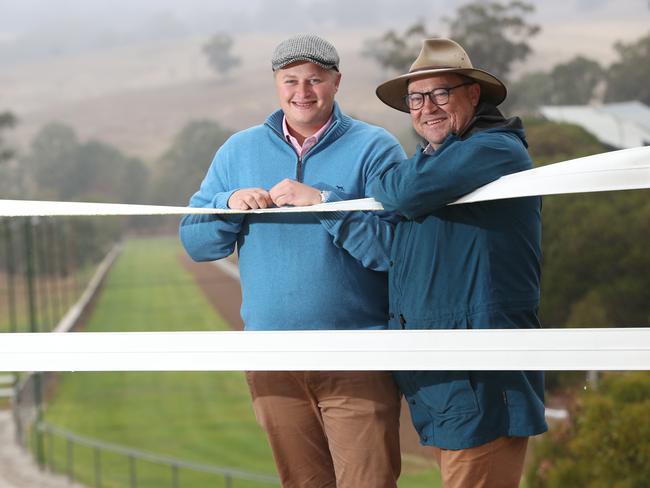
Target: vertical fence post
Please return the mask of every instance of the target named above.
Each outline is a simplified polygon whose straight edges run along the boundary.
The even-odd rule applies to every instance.
[[[67,220],[60,225],[61,241],[60,248],[62,252],[61,255],[61,269],[64,280],[62,298],[63,308],[68,309],[71,304],[69,284],[70,280],[69,254],[66,230],[67,226]]]
[[[178,466],[174,464],[171,465],[172,483],[172,488],[179,488],[179,487]]]
[[[53,435],[50,429],[46,427],[48,453],[47,460],[47,464],[51,472],[54,472],[56,467],[55,465],[54,456]]]
[[[74,446],[73,442],[71,438],[66,436],[66,456],[67,454],[66,462],[68,479],[71,484],[74,480],[74,454],[73,450]]]
[[[227,474],[224,474],[226,488],[232,488],[232,478],[230,474],[226,473]]]
[[[15,442],[19,445],[24,447],[23,431],[22,424],[21,413],[20,411],[23,393],[20,387],[20,380],[15,382],[14,389],[13,408],[12,406],[14,424],[15,426]]]
[[[11,221],[8,217],[3,219],[5,240],[4,244],[5,248],[5,256],[6,260],[5,267],[7,287],[8,315],[10,332],[17,332],[16,304],[15,281],[15,264],[13,235]]]
[[[34,256],[33,233],[32,225],[35,225],[35,218],[26,218],[24,222],[25,268],[27,302],[30,332],[38,332],[37,305],[37,291],[34,282]]]
[[[102,484],[101,479],[101,450],[97,446],[94,450],[94,460],[95,480],[95,484],[96,488],[101,488]]]
[[[46,331],[50,331],[53,327],[53,319],[51,307],[51,300],[49,286],[49,265],[47,257],[46,224],[46,218],[41,218],[39,224],[35,228],[35,241],[34,245],[36,252],[37,285],[40,289],[40,315],[41,321]]]
[[[63,309],[61,301],[60,284],[60,280],[61,276],[60,271],[60,250],[57,232],[56,233],[57,224],[54,219],[48,219],[47,224],[48,240],[50,244],[49,247],[49,254],[51,263],[50,272],[50,277],[52,281],[52,285],[53,289],[51,295],[53,308],[55,316],[55,324],[61,319],[63,313]]]
[[[137,479],[136,464],[136,460],[134,456],[130,455],[129,456],[130,478],[130,488],[137,488]]]
[[[36,307],[37,302],[36,289],[34,282],[34,250],[33,227],[37,224],[37,219],[27,218],[25,222],[26,275],[27,279],[28,310],[29,314],[30,332],[38,332],[37,314]],[[36,458],[39,466],[43,467],[44,457],[43,435],[39,428],[42,421],[42,396],[41,373],[35,372],[33,376],[33,389],[36,414],[35,426],[34,430],[35,434],[35,438]]]

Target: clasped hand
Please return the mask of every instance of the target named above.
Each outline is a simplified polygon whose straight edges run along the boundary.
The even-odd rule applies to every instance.
[[[246,188],[235,191],[230,197],[228,201],[228,207],[232,209],[244,210],[269,208],[274,206],[279,207],[290,205],[295,206],[307,206],[317,204],[321,202],[321,196],[319,190],[308,185],[289,179],[284,179],[273,187],[268,191],[261,188]]]

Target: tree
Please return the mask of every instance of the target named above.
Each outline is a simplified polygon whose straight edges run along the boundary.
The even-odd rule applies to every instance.
[[[568,62],[556,65],[550,72],[537,71],[525,74],[518,80],[512,83],[509,90],[509,95],[504,104],[503,109],[510,112],[536,114],[541,105],[577,105],[589,103],[596,95],[597,88],[605,81],[605,71],[597,62],[582,56],[577,56]]]
[[[36,134],[31,143],[31,151],[21,161],[28,178],[35,187],[34,191],[44,198],[60,198],[64,195],[68,196],[65,189],[69,186],[70,175],[74,173],[77,164],[76,159],[79,142],[73,129],[61,123],[55,122],[46,125]]]
[[[209,41],[203,45],[202,50],[207,57],[209,65],[218,73],[223,77],[232,68],[240,64],[241,60],[230,53],[233,45],[233,40],[228,34],[222,33],[217,33],[211,37]]]
[[[607,73],[607,88],[604,100],[613,102],[620,101],[638,100],[650,106],[650,63],[650,33],[635,42],[627,44],[618,41],[614,47],[620,57],[619,61],[612,64]]]
[[[646,271],[650,266],[650,254],[645,251],[650,233],[650,204],[643,190],[634,191],[568,195],[545,198],[542,213],[543,224],[542,243],[543,264],[540,315],[543,325],[548,327],[577,326],[650,326],[647,301],[647,290],[650,286],[650,276]],[[526,123],[530,154],[537,165],[604,152],[608,149],[583,129],[571,124],[560,124],[530,119]]]
[[[44,198],[52,198],[62,200],[86,200],[113,201],[129,203],[145,203],[147,176],[147,169],[141,161],[124,156],[118,149],[103,142],[92,140],[81,144],[72,128],[60,123],[52,123],[43,127],[33,139],[30,153],[20,161],[33,185],[33,192]]]
[[[14,156],[14,150],[5,147],[2,136],[2,131],[8,128],[14,127],[17,121],[16,117],[10,112],[2,112],[0,115],[0,163],[1,163],[10,159]]]
[[[175,138],[171,147],[162,157],[157,165],[153,194],[154,201],[161,204],[176,205],[186,205],[189,199],[198,189],[202,180],[217,149],[232,135],[232,131],[215,122],[206,120],[199,120],[188,123]]]
[[[383,69],[390,70],[400,73],[407,72],[412,64],[415,60],[421,48],[423,39],[437,37],[435,34],[427,34],[424,23],[420,21],[407,29],[401,36],[393,30],[387,31],[382,37],[365,40],[362,54],[368,56],[376,61]]]
[[[650,486],[650,465],[647,461],[650,457],[650,424],[647,420],[647,414],[650,408],[650,374],[646,372],[626,372],[606,374],[598,392],[588,391],[579,394],[570,408],[570,421],[569,425],[552,430],[536,445],[528,471],[528,486],[534,488],[589,487],[605,487],[638,488]]]
[[[474,66],[486,70],[506,81],[514,63],[525,60],[531,51],[528,41],[540,31],[540,26],[526,22],[525,17],[534,11],[534,6],[523,1],[513,0],[506,4],[495,2],[487,2],[479,1],[462,6],[458,9],[454,18],[448,18],[444,19],[449,26],[450,37],[460,43],[468,53]]]
[[[577,56],[566,63],[556,65],[550,73],[553,87],[551,96],[547,103],[555,105],[575,105],[588,104],[594,97],[596,89],[600,83],[604,81],[605,77],[605,70],[595,61],[582,56]]]
[[[553,96],[553,81],[549,73],[540,71],[525,74],[519,79],[511,84],[508,90],[508,96],[501,106],[501,110],[507,113],[528,114],[537,114],[540,106],[549,104]]]
[[[524,17],[535,10],[533,6],[521,1],[514,0],[506,4],[478,0],[460,7],[453,18],[443,19],[449,26],[449,37],[460,43],[467,51],[474,66],[487,70],[499,77],[506,79],[514,62],[523,61],[531,51],[527,41],[541,30],[539,26],[527,23]],[[401,72],[407,71],[417,56],[423,39],[438,36],[427,33],[425,24],[421,21],[408,28],[401,36],[392,30],[385,33],[382,37],[365,41],[363,52],[378,62],[383,68]]]

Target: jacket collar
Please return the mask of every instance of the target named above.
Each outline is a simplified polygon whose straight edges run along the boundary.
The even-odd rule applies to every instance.
[[[527,148],[527,145],[522,122],[519,117],[505,118],[498,108],[491,104],[483,102],[478,105],[474,116],[463,130],[458,133],[458,139],[463,140],[478,132],[491,129],[500,129],[507,131],[515,132]]]
[[[321,140],[331,139],[336,139],[345,133],[352,126],[352,119],[341,111],[337,103],[334,101],[332,122],[330,126],[323,136]],[[265,124],[275,131],[279,136],[283,138],[282,119],[283,121],[284,113],[281,109],[279,109],[267,117]]]

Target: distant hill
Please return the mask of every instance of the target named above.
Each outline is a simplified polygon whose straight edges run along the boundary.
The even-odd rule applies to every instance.
[[[0,69],[0,110],[11,110],[19,117],[19,125],[7,137],[24,151],[31,139],[44,123],[57,120],[72,126],[81,139],[97,138],[119,147],[123,152],[152,162],[169,146],[173,138],[189,120],[204,118],[216,120],[224,126],[237,130],[262,122],[267,114],[276,107],[269,59],[273,48],[287,33],[235,34],[234,54],[242,58],[242,64],[222,80],[207,65],[200,49],[205,37],[141,41],[108,49],[88,50],[74,56],[60,57],[46,61],[9,65]],[[361,119],[381,125],[399,135],[409,132],[409,117],[387,108],[374,95],[375,86],[393,74],[382,73],[377,66],[359,55],[364,39],[378,36],[383,32],[366,27],[356,30],[323,31],[322,35],[334,42],[341,54],[343,79],[338,97],[344,111]],[[570,23],[570,19],[545,26],[540,36],[532,41],[535,51],[524,66],[519,66],[517,70],[547,68],[580,52],[606,63],[613,59],[612,43],[619,38],[631,39],[648,29],[642,21],[623,24],[616,21],[593,23]]]
[[[207,67],[200,50],[203,39],[194,39],[175,43],[163,42],[148,43],[43,63],[14,67],[10,73],[0,74],[3,90],[0,94],[0,106],[13,110],[21,120],[13,135],[15,142],[23,149],[43,124],[53,120],[58,120],[72,126],[81,138],[98,138],[115,145],[127,153],[149,160],[158,156],[169,146],[174,135],[190,120],[202,118],[213,119],[228,127],[240,129],[262,122],[268,114],[277,107],[269,58],[274,45],[283,38],[248,36],[244,39],[236,39],[235,54],[242,58],[242,65],[222,80]],[[346,112],[368,121],[380,121],[392,129],[400,130],[408,125],[408,118],[388,109],[375,98],[374,87],[385,78],[371,61],[362,59],[359,54],[362,38],[351,39],[341,35],[338,45],[342,60],[343,79],[338,99]]]

